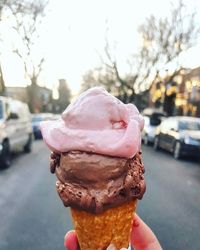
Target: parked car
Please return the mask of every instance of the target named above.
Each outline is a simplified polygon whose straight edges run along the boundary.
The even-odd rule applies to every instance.
[[[42,136],[39,124],[40,124],[40,122],[48,120],[54,120],[55,118],[54,119],[54,114],[50,113],[39,113],[35,114],[32,114],[32,125],[34,137],[36,139],[42,139]]]
[[[30,152],[32,147],[32,132],[33,134],[31,123],[31,115],[27,104],[20,101],[16,100],[6,97],[0,97],[0,167],[6,167],[10,166],[11,162],[11,152],[22,149],[26,152]]]
[[[198,156],[199,153],[200,155],[200,118],[188,117],[170,117],[165,120],[160,124],[156,130],[156,134],[154,142],[154,149],[156,150],[160,148],[164,149],[174,154],[174,158],[178,159],[182,157],[180,156],[187,155],[193,155]]]
[[[157,127],[165,116],[166,115],[162,112],[157,110],[149,109],[145,111],[141,114],[143,114],[144,120],[144,128],[142,132],[142,141],[145,145],[152,144],[154,143],[155,133]]]

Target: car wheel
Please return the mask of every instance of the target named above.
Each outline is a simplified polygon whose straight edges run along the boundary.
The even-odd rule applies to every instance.
[[[24,147],[24,152],[29,153],[31,152],[32,148],[32,135],[29,135],[29,138],[26,145]]]
[[[149,145],[148,136],[146,133],[143,139],[144,145],[148,146]]]
[[[0,157],[0,166],[3,168],[8,168],[11,164],[11,155],[9,143],[8,141],[4,141],[2,145],[3,149],[2,147],[2,151]]]
[[[177,141],[175,144],[174,148],[173,155],[175,159],[180,159],[181,157],[181,143]]]
[[[157,135],[154,140],[154,145],[153,146],[155,150],[158,150],[159,148],[159,139]]]

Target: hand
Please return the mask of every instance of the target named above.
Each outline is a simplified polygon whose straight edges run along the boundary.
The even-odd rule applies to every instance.
[[[142,220],[139,216],[135,214],[133,222],[132,230],[131,235],[131,244],[134,248],[134,250],[162,250],[162,249],[158,240],[152,231]],[[80,249],[78,243],[78,242],[75,231],[70,231],[65,235],[64,244],[67,250],[76,250]]]

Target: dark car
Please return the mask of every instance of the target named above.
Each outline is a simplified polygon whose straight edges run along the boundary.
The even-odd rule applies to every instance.
[[[190,155],[199,156],[200,152],[200,118],[188,117],[171,117],[166,119],[157,127],[156,134],[154,142],[154,148],[156,151],[159,147],[160,148],[164,149],[173,153],[174,157],[174,158],[178,159],[182,157],[180,156],[186,155]]]
[[[52,120],[54,117],[55,116],[51,113],[38,113],[36,114],[32,114],[32,125],[34,137],[36,139],[42,139],[42,136],[41,131],[39,126],[40,122],[48,120]]]

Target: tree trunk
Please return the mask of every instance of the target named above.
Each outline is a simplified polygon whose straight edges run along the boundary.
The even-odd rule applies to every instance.
[[[0,95],[5,95],[5,84],[4,80],[3,75],[1,64],[0,65]]]
[[[166,112],[168,116],[173,116],[174,114],[175,102],[176,94],[171,94],[173,95],[168,96],[165,94],[164,102],[163,104],[163,108],[164,112]]]
[[[37,98],[37,86],[36,81],[37,81],[36,77],[33,76],[31,79],[31,85],[27,87],[28,98],[28,102],[29,108],[32,114],[33,113],[35,112],[35,101]]]

